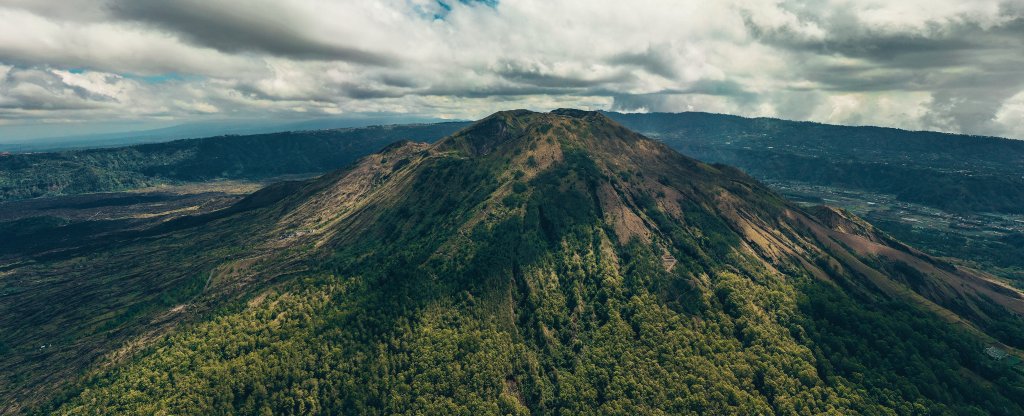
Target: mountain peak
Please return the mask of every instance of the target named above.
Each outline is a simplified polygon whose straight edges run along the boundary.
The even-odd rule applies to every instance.
[[[459,151],[470,156],[485,156],[502,149],[518,154],[524,151],[523,147],[536,147],[539,139],[546,143],[582,149],[597,150],[601,147],[611,146],[616,147],[639,141],[650,141],[642,136],[627,129],[599,112],[564,108],[545,113],[522,110],[499,111],[438,142],[436,148],[441,151]]]
[[[616,123],[601,112],[568,108],[560,108],[551,111],[550,114],[573,118],[584,119],[595,121],[614,123]]]

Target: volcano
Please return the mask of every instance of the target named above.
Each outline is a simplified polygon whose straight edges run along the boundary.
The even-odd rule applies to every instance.
[[[175,220],[111,243],[11,270],[7,278],[34,283],[47,271],[74,311],[40,303],[29,290],[1,309],[5,329],[26,318],[46,324],[19,332],[32,345],[58,344],[46,356],[13,348],[1,362],[6,372],[33,373],[0,385],[4,395],[24,404],[9,409],[37,408],[58,413],[285,414],[1024,414],[1024,374],[984,351],[995,348],[1015,360],[1024,344],[1024,298],[1020,291],[983,272],[909,248],[847,212],[826,206],[810,207],[790,203],[736,168],[699,162],[625,128],[597,112],[563,109],[544,114],[522,110],[499,112],[433,144],[400,141],[342,170],[311,180],[273,185],[220,212]],[[93,285],[100,273],[118,277],[115,285]],[[82,336],[70,343],[60,336],[69,329]]]

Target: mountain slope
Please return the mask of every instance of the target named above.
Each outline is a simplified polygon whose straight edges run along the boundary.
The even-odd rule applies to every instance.
[[[521,111],[500,112],[432,145],[401,141],[342,170],[313,180],[269,187],[225,211],[176,221],[113,246],[10,268],[3,282],[21,284],[9,309],[0,309],[2,328],[17,328],[19,320],[36,319],[41,325],[17,332],[37,344],[58,336],[54,327],[77,331],[93,344],[58,345],[52,356],[15,348],[2,369],[44,368],[71,355],[98,357],[81,363],[88,374],[51,399],[58,413],[227,413],[482,414],[498,413],[803,414],[1018,414],[1024,411],[1024,376],[1009,366],[987,359],[982,349],[996,342],[1014,354],[1020,346],[1022,296],[989,276],[931,258],[881,234],[857,218],[830,208],[800,210],[736,169],[701,163],[630,131],[600,114],[567,109],[544,114]],[[95,326],[106,318],[94,311],[130,309],[163,291],[184,286],[194,289],[108,328]],[[56,285],[80,313],[38,306],[46,285]],[[100,262],[116,269],[111,285],[82,287]],[[29,379],[7,391],[46,392]],[[49,270],[72,270],[45,280],[35,276]],[[168,287],[146,292],[157,281]]]

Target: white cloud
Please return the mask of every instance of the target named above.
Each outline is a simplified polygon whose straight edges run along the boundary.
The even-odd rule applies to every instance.
[[[564,106],[659,111],[695,110],[849,123],[1023,136],[1014,99],[993,105],[984,123],[957,112],[983,112],[978,99],[992,91],[1024,89],[1024,40],[1020,40],[1024,9],[996,1],[926,0],[830,0],[822,2],[743,0],[714,1],[698,0],[590,1],[506,0],[493,7],[478,3],[448,2],[450,11],[429,0],[243,2],[224,0],[79,0],[57,3],[45,0],[3,0],[0,9],[0,120],[91,120],[109,118],[194,118],[206,115],[279,117],[377,111],[468,118],[511,107],[542,109]]]
[[[1003,128],[1002,134],[1009,137],[1024,138],[1024,89],[1003,103],[993,119],[995,123]]]

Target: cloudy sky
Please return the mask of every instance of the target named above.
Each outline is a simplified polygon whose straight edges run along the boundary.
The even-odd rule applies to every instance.
[[[43,135],[61,131],[80,132],[207,120],[302,119],[373,114],[398,114],[445,118],[476,118],[500,109],[573,107],[625,111],[703,111],[860,125],[865,124],[1024,138],[1024,0],[811,0],[807,1],[737,0],[503,0],[477,1],[377,0],[0,0],[0,134]]]

